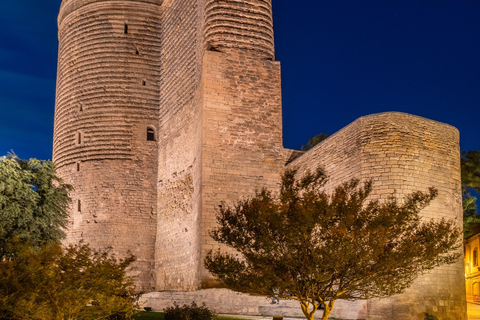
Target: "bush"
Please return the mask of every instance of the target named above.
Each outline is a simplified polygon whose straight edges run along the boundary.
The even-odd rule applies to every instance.
[[[40,248],[36,248],[15,238],[8,246],[8,252],[14,253],[12,259],[0,261],[0,319],[21,320],[21,319],[38,320],[66,319],[73,320],[118,320],[131,319],[137,304],[134,297],[134,288],[132,282],[126,275],[126,270],[134,260],[133,255],[119,261],[112,255],[107,252],[96,251],[83,244],[62,248],[59,243],[47,244]]]
[[[164,309],[164,314],[165,320],[212,320],[216,315],[216,313],[206,307],[205,302],[200,307],[194,302],[192,302],[191,306],[184,305],[181,307],[174,301],[174,306]]]
[[[437,320],[439,319],[435,316],[428,313],[424,313],[425,315],[425,320]]]

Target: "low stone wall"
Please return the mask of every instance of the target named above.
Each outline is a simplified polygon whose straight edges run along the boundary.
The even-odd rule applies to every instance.
[[[300,318],[305,318],[301,310],[300,304],[296,301],[292,300],[282,300],[277,304],[271,304],[271,299],[263,297],[253,296],[236,292],[226,289],[207,289],[189,292],[168,291],[158,292],[153,292],[142,295],[140,301],[142,307],[151,307],[155,311],[161,311],[165,308],[172,306],[174,302],[180,305],[186,304],[189,305],[194,301],[198,305],[204,304],[211,309],[220,314],[246,315],[255,316],[268,316],[279,315],[287,317]],[[356,320],[357,319],[366,319],[367,311],[366,301],[337,301],[331,317]],[[316,318],[320,318],[321,310],[316,312]]]

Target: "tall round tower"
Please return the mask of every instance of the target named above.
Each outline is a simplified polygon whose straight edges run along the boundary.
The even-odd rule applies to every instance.
[[[72,197],[71,219],[66,242],[76,242],[83,239],[99,250],[110,246],[120,258],[130,251],[137,257],[133,272],[136,277],[138,290],[150,290],[154,282],[153,273],[156,219],[157,134],[159,95],[160,15],[161,0],[63,0],[58,18],[59,34],[59,50],[54,135],[53,159],[58,168],[58,174],[75,187]]]

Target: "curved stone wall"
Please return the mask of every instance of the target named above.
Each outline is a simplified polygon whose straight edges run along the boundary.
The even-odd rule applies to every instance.
[[[358,178],[362,180],[373,179],[372,199],[385,199],[391,195],[401,199],[405,195],[417,190],[425,191],[431,186],[438,188],[438,196],[422,213],[423,217],[430,219],[455,219],[462,228],[462,208],[460,168],[459,134],[457,129],[452,126],[409,114],[394,112],[389,112],[362,117],[355,121],[290,163],[287,167],[296,167],[302,172],[307,170],[311,171],[322,165],[329,177],[329,181],[325,187],[327,191],[332,191],[334,187],[353,178]],[[446,320],[466,320],[465,282],[464,277],[463,260],[455,264],[436,268],[427,274],[421,275],[412,286],[403,294],[380,300],[373,299],[367,302],[368,320],[379,320],[424,319],[423,313],[428,312]]]
[[[254,0],[250,1],[238,0],[228,0],[224,1],[212,0],[206,0],[205,5],[205,38],[207,45],[217,50],[224,52],[233,49],[242,49],[251,50],[268,59],[274,59],[274,42],[273,31],[272,8],[271,0]]]
[[[81,160],[124,159],[133,159],[135,139],[145,131],[145,126],[157,126],[159,97],[158,88],[159,69],[158,62],[160,43],[157,35],[160,27],[158,14],[160,6],[150,3],[131,1],[98,1],[94,3],[87,3],[59,20],[59,53],[55,120],[54,153],[56,163],[60,166]],[[69,1],[70,6],[88,1]],[[86,14],[94,10],[95,14]]]
[[[62,4],[59,19],[59,49],[53,154],[53,158],[58,167],[58,173],[77,190],[72,194],[71,224],[68,231],[67,242],[76,242],[82,239],[99,249],[113,247],[116,254],[123,256],[129,251],[138,257],[133,274],[140,290],[151,290],[153,282],[153,267],[156,221],[156,179],[158,152],[157,142],[147,139],[147,129],[158,130],[160,56],[161,42],[158,36],[160,29],[160,1],[65,0]],[[155,137],[158,141],[158,131]]]

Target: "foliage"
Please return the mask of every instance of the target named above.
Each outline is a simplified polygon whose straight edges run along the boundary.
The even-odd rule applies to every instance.
[[[139,312],[138,314],[134,316],[134,319],[139,320],[164,320],[164,313],[156,312]],[[228,317],[218,316],[213,319],[218,320],[248,320],[246,319],[234,317]]]
[[[424,313],[425,315],[425,319],[423,320],[437,320],[439,319],[435,316],[428,313]]]
[[[164,320],[164,313],[147,311],[142,311],[138,313],[134,316],[134,319],[136,320]]]
[[[180,306],[174,302],[174,306],[168,308],[164,310],[164,316],[165,320],[211,320],[217,315],[212,311],[206,307],[205,303],[201,306],[197,306],[196,302],[192,302],[191,306],[186,305]]]
[[[329,137],[329,135],[324,133],[321,133],[309,139],[307,145],[303,145],[301,148],[302,151],[307,151],[314,147],[316,145],[324,140]]]
[[[462,152],[461,163],[462,186],[463,196],[463,214],[464,234],[464,238],[467,238],[480,231],[480,215],[477,210],[476,198],[470,194],[471,189],[479,193],[480,191],[480,151],[469,151],[467,152]]]
[[[480,150],[476,151],[462,152],[461,161],[461,174],[462,184],[464,188],[470,188],[475,190],[480,193]]]
[[[464,237],[465,239],[473,235],[479,231],[480,227],[480,216],[477,212],[477,207],[476,202],[477,198],[468,194],[464,196],[463,203],[463,219]]]
[[[67,211],[70,200],[67,193],[73,188],[69,185],[64,184],[60,178],[56,176],[54,164],[50,161],[41,161],[36,159],[22,160],[13,155],[0,158],[0,258],[4,255],[7,241],[15,236],[36,246],[40,246],[45,242],[53,242],[64,238],[64,230],[67,219]]]
[[[126,269],[134,260],[133,255],[118,261],[114,257],[106,252],[95,251],[83,244],[68,247],[63,250],[59,243],[45,244],[40,248],[34,247],[15,238],[8,243],[9,251],[14,253],[14,259],[0,261],[0,319],[63,320],[94,320],[107,319],[111,320],[130,319],[136,306],[133,296],[134,292],[133,283],[125,276]]]
[[[372,182],[367,182],[361,187],[358,180],[352,180],[337,187],[330,196],[320,190],[326,178],[321,171],[296,179],[296,171],[286,171],[282,178],[281,190],[278,196],[264,189],[258,192],[251,198],[240,201],[233,206],[220,206],[217,215],[218,227],[211,232],[213,239],[241,253],[241,257],[220,252],[209,252],[204,262],[206,267],[223,286],[240,292],[271,297],[278,292],[280,299],[293,299],[299,301],[305,317],[310,320],[321,303],[326,305],[322,319],[327,319],[337,299],[355,300],[389,296],[403,291],[410,286],[417,276],[437,266],[452,263],[458,260],[459,237],[461,233],[453,221],[423,221],[418,214],[437,196],[437,191],[431,187],[428,192],[415,192],[407,196],[401,203],[392,197],[383,203],[367,200],[372,190]]]

